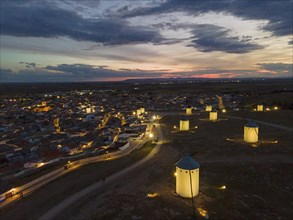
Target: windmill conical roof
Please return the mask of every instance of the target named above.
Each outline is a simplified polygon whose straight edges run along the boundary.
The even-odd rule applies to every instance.
[[[201,166],[190,156],[185,156],[176,163],[176,167],[187,170],[193,170],[198,168]]]

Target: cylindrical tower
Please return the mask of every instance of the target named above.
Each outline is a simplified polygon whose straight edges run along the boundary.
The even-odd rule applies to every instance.
[[[185,131],[189,130],[189,120],[186,118],[181,118],[180,121],[180,131]]]
[[[263,111],[263,105],[257,105],[257,111]]]
[[[209,114],[209,120],[214,121],[218,120],[217,119],[217,111],[211,111]]]
[[[191,115],[192,113],[192,109],[189,105],[187,108],[186,106],[186,115]]]
[[[212,105],[207,105],[206,108],[207,113],[208,112],[212,111]]]
[[[176,193],[181,196],[187,198],[191,198],[199,194],[199,164],[190,156],[186,156],[179,160],[176,164]]]
[[[249,121],[246,125],[245,123],[244,130],[244,141],[250,143],[254,143],[258,142],[258,136],[259,130],[258,126],[255,122],[251,121]]]

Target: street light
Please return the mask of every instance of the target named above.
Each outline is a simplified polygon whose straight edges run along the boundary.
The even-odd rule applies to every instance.
[[[153,133],[150,133],[149,136],[151,138],[153,138],[154,134],[153,136]]]

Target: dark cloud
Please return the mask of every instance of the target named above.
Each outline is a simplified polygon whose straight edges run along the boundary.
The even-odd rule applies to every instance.
[[[71,82],[94,81],[103,81],[111,79],[115,79],[119,80],[129,78],[139,78],[186,77],[209,77],[213,76],[225,78],[236,77],[288,77],[292,76],[292,64],[278,63],[264,63],[258,64],[261,69],[253,70],[234,70],[212,69],[207,69],[184,72],[169,72],[169,69],[150,70],[132,69],[122,69],[116,70],[105,68],[105,66],[97,66],[81,64],[63,64],[55,66],[48,66],[43,68],[27,69],[23,69],[19,71],[13,71],[9,69],[0,69],[0,82]]]
[[[193,31],[191,32],[193,36],[191,42],[188,46],[196,48],[202,52],[206,52],[219,51],[230,53],[248,53],[255,50],[263,48],[262,46],[255,44],[250,42],[250,38],[239,39],[239,37],[235,37],[229,36],[230,31],[224,28],[213,25],[206,24],[202,25],[193,25]]]
[[[19,63],[21,64],[25,64],[26,68],[35,68],[36,67],[36,63],[20,62]]]
[[[120,9],[111,15],[123,17],[132,17],[150,15],[173,12],[185,12],[196,16],[204,13],[213,12],[224,12],[244,19],[261,20],[267,20],[270,22],[263,28],[266,30],[271,32],[277,36],[289,35],[292,34],[292,6],[293,2],[290,0],[259,0],[255,1],[249,0],[229,0],[215,1],[205,0],[207,1],[199,0],[167,0],[158,6],[152,7],[139,7],[131,10],[126,7]]]
[[[266,70],[281,74],[282,73],[287,73],[292,76],[293,70],[293,63],[289,64],[290,63],[258,63],[260,64],[256,64],[261,68],[265,70]]]
[[[1,7],[1,34],[6,35],[24,37],[44,37],[48,38],[61,37],[67,37],[79,41],[89,41],[99,43],[106,45],[136,44],[139,43],[161,43],[163,40],[160,34],[153,29],[139,26],[130,26],[124,19],[87,19],[82,17],[75,12],[58,8],[53,5],[44,4],[35,1],[30,5],[28,0],[23,2],[19,1],[3,1]]]
[[[97,66],[82,64],[60,64],[62,65],[54,66],[48,66],[44,68],[47,70],[51,70],[63,73],[69,74],[73,76],[85,78],[84,77],[96,78],[117,77],[142,77],[140,76],[149,77],[154,77],[158,75],[156,71],[152,71],[136,69],[126,69],[114,70],[106,68],[103,66]]]

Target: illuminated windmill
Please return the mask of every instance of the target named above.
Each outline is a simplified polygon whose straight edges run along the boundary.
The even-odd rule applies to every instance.
[[[181,117],[180,122],[180,131],[188,131],[189,129],[189,119],[186,117]]]
[[[189,106],[187,106],[186,109],[186,115],[191,115],[192,113],[192,108]]]
[[[257,143],[258,141],[259,129],[258,125],[254,122],[253,121],[249,121],[249,122],[245,124],[244,129],[244,141],[250,143]]]
[[[263,105],[257,105],[257,111],[263,111]]]
[[[176,193],[182,197],[187,198],[192,198],[199,194],[199,169],[200,165],[190,156],[185,156],[176,163]]]
[[[210,111],[209,114],[209,120],[212,121],[216,121],[217,119],[217,114],[218,116],[217,111]]]
[[[209,112],[212,111],[212,105],[207,105],[205,111]]]

